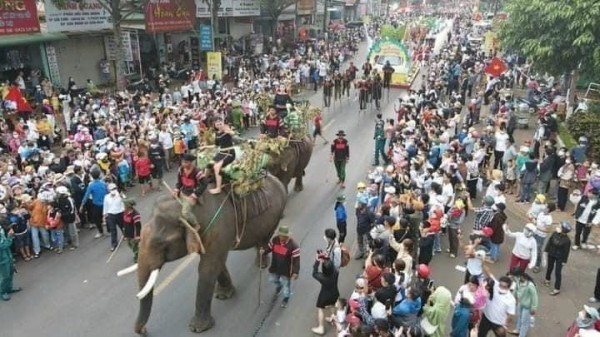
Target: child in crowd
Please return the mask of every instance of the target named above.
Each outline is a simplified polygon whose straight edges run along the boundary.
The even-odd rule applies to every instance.
[[[50,231],[51,239],[58,255],[63,252],[64,242],[64,234],[63,225],[60,212],[55,202],[53,202],[48,205],[48,211],[46,219],[46,229]]]
[[[507,194],[511,195],[515,193],[516,191],[517,183],[516,185],[517,174],[517,170],[515,162],[512,158],[507,161],[507,165],[505,173],[506,179],[506,184]]]

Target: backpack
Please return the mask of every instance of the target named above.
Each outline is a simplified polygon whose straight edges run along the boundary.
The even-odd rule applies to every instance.
[[[346,245],[340,243],[341,255],[341,262],[340,267],[344,267],[348,265],[350,260],[350,253]]]

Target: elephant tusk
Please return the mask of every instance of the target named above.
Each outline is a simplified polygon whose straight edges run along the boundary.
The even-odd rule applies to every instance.
[[[123,276],[136,271],[138,269],[138,265],[137,263],[127,268],[121,270],[117,272],[117,275],[118,277]]]
[[[153,269],[145,285],[136,296],[140,300],[147,296],[152,290],[157,280],[159,273],[159,269]]]

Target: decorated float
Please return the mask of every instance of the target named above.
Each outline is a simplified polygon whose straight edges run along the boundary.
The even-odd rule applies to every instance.
[[[394,69],[391,80],[391,86],[397,88],[409,89],[416,77],[419,71],[419,64],[413,63],[408,48],[399,40],[385,37],[375,42],[374,42],[369,51],[367,58],[377,72],[383,77],[383,68],[388,61]]]

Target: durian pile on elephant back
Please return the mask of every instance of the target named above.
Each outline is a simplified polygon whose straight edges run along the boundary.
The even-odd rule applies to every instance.
[[[155,203],[149,220],[144,224],[141,235],[138,263],[119,272],[120,276],[137,270],[139,290],[137,296],[140,302],[139,312],[134,327],[134,331],[144,335],[151,311],[153,300],[153,290],[157,283],[160,270],[165,263],[182,258],[190,253],[190,242],[199,240],[197,247],[202,247],[198,271],[198,277],[196,289],[195,312],[189,324],[189,329],[194,332],[200,332],[211,328],[216,323],[211,314],[211,307],[213,295],[220,299],[227,299],[233,297],[235,290],[226,263],[229,251],[256,248],[256,261],[261,262],[261,268],[266,266],[266,259],[258,256],[258,248],[266,246],[276,229],[283,214],[287,199],[287,191],[279,180],[268,173],[259,188],[242,196],[233,193],[231,185],[226,186],[220,194],[203,193],[192,210],[199,222],[196,229],[182,221],[180,203],[169,195],[159,197]],[[169,291],[181,291],[173,289]]]

